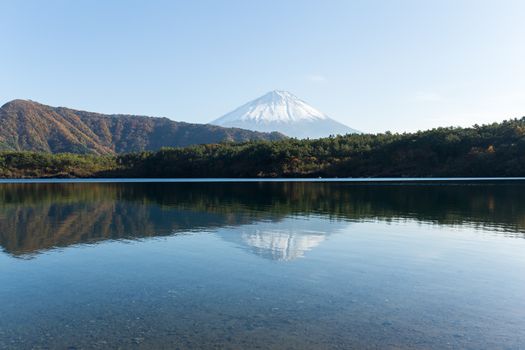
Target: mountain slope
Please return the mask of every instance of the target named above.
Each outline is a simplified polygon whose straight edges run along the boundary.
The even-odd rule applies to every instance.
[[[288,136],[300,138],[317,138],[340,134],[358,133],[358,131],[349,127],[330,118],[326,115],[290,93],[285,91],[279,91],[275,90],[264,95],[211,122],[211,124],[227,127],[236,127],[263,132],[278,131]]]
[[[173,147],[209,143],[217,143],[225,141],[276,140],[285,137],[277,133],[270,134],[232,128],[226,128],[205,124],[193,124],[173,121],[166,118],[160,118],[126,115],[107,115],[82,111],[61,107],[51,107],[31,101],[21,100],[14,100],[0,107],[0,150],[22,150],[39,151],[56,153],[60,152],[110,154],[149,150],[157,150],[163,147]]]

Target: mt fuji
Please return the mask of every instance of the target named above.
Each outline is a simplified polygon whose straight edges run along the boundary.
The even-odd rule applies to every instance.
[[[314,138],[327,137],[331,135],[354,133],[360,132],[332,119],[289,92],[285,91],[274,90],[254,100],[243,105],[229,113],[211,122],[211,124],[227,127],[234,127],[257,131],[277,131],[291,137],[302,138]]]

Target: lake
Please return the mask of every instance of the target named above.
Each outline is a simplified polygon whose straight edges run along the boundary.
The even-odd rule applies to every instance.
[[[0,193],[0,349],[191,349],[368,349],[523,349],[525,345],[525,181],[406,183],[298,182],[213,182],[63,183],[1,183]]]

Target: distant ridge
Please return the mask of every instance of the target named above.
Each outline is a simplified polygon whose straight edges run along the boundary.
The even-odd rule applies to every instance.
[[[59,107],[53,107],[27,100],[14,100],[3,105],[0,109],[0,150],[17,150],[38,151],[55,153],[64,152],[87,154],[113,154],[149,150],[153,151],[165,147],[180,147],[198,144],[219,143],[225,141],[274,140],[285,138],[280,133],[264,133],[234,128],[227,128],[206,124],[194,124],[182,122],[176,122],[166,118],[126,115],[107,115]]]
[[[211,124],[228,127],[234,127],[263,132],[277,131],[289,136],[299,138],[316,138],[327,137],[331,135],[358,133],[360,132],[334,120],[289,92],[285,91],[275,90],[245,104],[231,112],[211,122]]]

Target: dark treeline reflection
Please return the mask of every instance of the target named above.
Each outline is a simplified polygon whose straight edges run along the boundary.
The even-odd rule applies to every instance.
[[[13,255],[23,255],[54,247],[64,247],[72,244],[94,242],[107,239],[129,239],[176,234],[181,232],[211,230],[220,227],[241,225],[266,221],[278,222],[289,216],[305,216],[316,215],[325,218],[350,221],[411,219],[434,224],[479,226],[522,238],[525,227],[525,185],[513,183],[488,184],[364,185],[341,183],[186,183],[18,184],[0,184],[0,243],[5,251]]]

